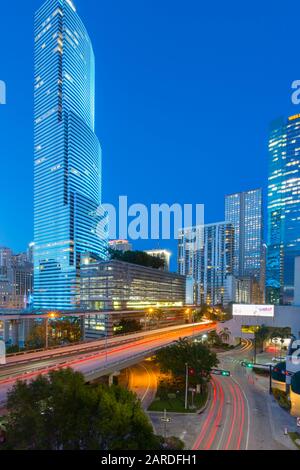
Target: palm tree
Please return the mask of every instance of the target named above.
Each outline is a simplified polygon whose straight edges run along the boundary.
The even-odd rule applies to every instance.
[[[219,337],[221,338],[222,342],[227,343],[228,343],[229,339],[230,339],[231,331],[230,332],[229,328],[225,327],[224,329],[219,332]]]

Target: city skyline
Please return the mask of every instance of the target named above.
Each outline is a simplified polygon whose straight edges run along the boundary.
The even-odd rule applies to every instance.
[[[136,110],[137,103],[131,90],[133,86],[137,87],[139,101],[142,96],[146,103],[156,92],[162,103],[154,102],[156,106],[145,108],[152,119],[147,131],[154,132],[153,142],[157,150],[157,155],[152,151],[152,162],[160,162],[161,169],[168,175],[164,184],[156,190],[157,202],[197,202],[206,204],[206,222],[211,223],[222,219],[222,201],[225,194],[248,190],[254,187],[266,187],[267,177],[267,129],[270,121],[277,116],[295,113],[298,108],[291,104],[291,83],[296,77],[296,69],[292,67],[281,74],[276,83],[266,86],[266,82],[261,82],[261,90],[257,81],[249,88],[249,81],[239,85],[235,94],[229,90],[230,99],[234,105],[231,112],[227,106],[226,114],[235,120],[235,145],[229,149],[229,136],[225,118],[226,101],[229,97],[223,97],[225,106],[221,104],[216,107],[217,101],[212,92],[216,89],[215,67],[204,68],[204,63],[201,59],[205,51],[201,47],[199,55],[187,54],[187,47],[191,40],[190,35],[182,45],[186,59],[185,64],[188,70],[195,67],[196,77],[202,76],[203,80],[193,84],[193,92],[197,90],[195,104],[201,102],[203,109],[199,115],[184,97],[188,98],[185,75],[174,75],[169,94],[164,87],[166,102],[161,94],[162,89],[158,88],[155,73],[149,87],[149,81],[141,81],[138,87],[136,82],[128,83],[132,104]],[[89,0],[85,2],[77,1],[76,6],[91,32],[98,60],[96,90],[96,106],[99,117],[97,131],[104,146],[104,158],[103,165],[105,177],[104,190],[104,200],[110,202],[126,189],[131,201],[140,200],[149,203],[149,192],[145,192],[144,185],[136,176],[141,173],[147,177],[147,165],[148,143],[144,132],[137,133],[136,122],[134,113],[129,113],[127,122],[116,118],[116,99],[111,93],[113,88],[119,99],[118,88],[124,85],[122,80],[114,83],[112,88],[107,88],[109,74],[115,73],[116,62],[107,63],[107,54],[112,52],[111,47],[117,47],[115,43],[100,42],[103,38],[96,27],[92,12],[99,9],[112,20],[114,12],[117,21],[118,13],[110,10],[107,5],[101,5]],[[19,106],[23,113],[22,128],[17,121],[15,130],[20,137],[26,129],[22,142],[29,164],[32,138],[28,131],[26,120],[30,120],[30,110],[31,90],[28,85],[32,83],[32,52],[33,12],[43,2],[35,1],[24,12],[21,4],[16,20],[19,30],[24,33],[24,56],[29,59],[24,67],[24,90],[21,98],[15,86],[14,79],[6,68],[1,77],[7,82],[8,94],[7,105],[1,107],[0,121],[4,129],[10,129],[11,122],[9,118],[12,106],[15,113]],[[27,164],[20,168],[14,169],[18,181],[17,194],[24,193],[24,197],[18,199],[21,206],[20,222],[23,228],[22,232],[14,230],[12,221],[16,216],[16,207],[14,202],[4,205],[4,221],[0,238],[1,244],[10,246],[16,251],[21,251],[33,237],[31,229],[32,218],[31,167]],[[186,114],[189,124],[193,123],[188,134],[186,128],[181,126],[181,133],[177,134],[178,143],[170,141],[170,131],[179,124],[178,119],[165,128],[169,151],[164,140],[158,133],[162,124],[160,118],[161,112],[167,118],[165,106],[170,105],[169,99],[179,93],[178,107],[183,111],[187,105],[190,112]],[[183,151],[183,141],[196,175],[198,168],[201,185],[182,184],[187,178],[188,166],[180,171],[181,184],[179,191],[177,166],[171,163],[175,155],[179,162]],[[249,108],[249,94],[252,98],[259,100],[262,94],[267,95],[259,114],[259,129],[253,121],[253,109]],[[219,143],[215,143],[213,150],[208,149],[208,141],[214,132],[212,111],[224,128],[217,129],[223,149],[222,154]],[[150,22],[152,16],[146,21],[145,12],[154,14],[155,8],[149,12],[145,6],[137,10],[145,24],[145,32],[138,31],[144,41],[150,40]],[[243,58],[241,46],[233,42],[234,33],[230,39],[232,56],[242,60],[243,67],[250,67],[253,58],[249,57],[249,63]],[[262,165],[260,174],[250,167],[246,176],[240,163],[243,147],[243,159],[252,154],[253,168],[258,161]],[[159,39],[163,42],[165,52],[172,52],[174,46],[167,41],[167,31],[159,30],[160,36],[154,40],[152,45],[156,53]],[[266,9],[256,18],[251,14],[246,23],[246,37],[250,35],[251,25],[259,25],[266,16]],[[209,53],[216,59],[221,57],[215,46],[220,38],[219,33],[211,46],[204,40],[206,48],[205,57],[206,62]],[[203,38],[198,32],[198,26],[192,22],[192,12],[189,8],[183,21],[186,28],[190,21],[194,28],[196,45]],[[174,28],[179,20],[178,6],[175,1],[170,29],[171,37],[176,41],[177,35]],[[127,129],[126,138],[131,140],[130,145],[123,144],[123,152],[116,150],[115,142],[120,140],[122,127]],[[145,59],[155,67],[161,64],[162,57],[146,54]],[[225,154],[232,171],[223,178],[225,161],[220,156]],[[119,111],[126,112],[129,108],[123,97],[119,102]],[[147,243],[137,242],[137,248],[153,249],[153,242]],[[216,30],[221,20],[230,21],[229,16],[216,17],[214,26]],[[237,103],[242,93],[246,112],[242,112]],[[16,143],[10,141],[10,145],[15,153],[17,162],[19,149]],[[9,146],[5,136],[2,143],[3,152],[7,153]],[[279,20],[279,12],[274,8],[271,13],[273,19]],[[173,253],[173,262],[177,244],[171,242],[169,248]],[[5,170],[9,176],[12,170],[9,162],[5,162]],[[284,25],[293,18],[286,13],[282,20]],[[201,142],[201,146],[192,151],[191,146],[195,144],[195,139]],[[204,98],[204,90],[209,90],[210,105]],[[124,181],[123,168],[127,167],[130,162],[130,169]],[[252,131],[247,139],[247,147],[243,144],[250,125]],[[243,11],[239,10],[235,14],[244,22]],[[170,73],[176,70],[176,63],[171,60]],[[208,7],[205,13],[207,19],[212,18],[212,13]],[[127,47],[131,46],[133,55],[136,51],[134,44],[125,42]],[[7,189],[4,181],[2,198],[4,201]],[[122,66],[124,60],[117,55],[115,60]],[[269,24],[270,34],[276,35],[273,26]],[[276,90],[277,99],[275,104],[271,97]],[[105,28],[105,40],[109,39],[109,30]],[[217,171],[212,171],[212,159],[216,164]],[[258,43],[254,43],[253,48],[259,53]],[[145,62],[142,63],[141,73],[145,73]],[[146,157],[137,159],[137,151]],[[133,27],[132,23],[128,22],[123,28]],[[204,174],[212,176],[212,179],[200,177]],[[134,1],[130,8],[135,9],[137,6]],[[4,64],[12,65],[9,60],[4,60]],[[107,121],[113,125],[109,131]],[[168,81],[171,77],[167,75],[163,77]],[[136,64],[131,70],[137,72]],[[232,74],[236,73],[237,69],[233,67]],[[132,145],[134,135],[136,147]],[[163,8],[162,21],[166,12]],[[108,111],[109,102],[113,107]],[[272,51],[268,49],[272,61]],[[146,120],[146,110],[142,118]],[[192,9],[197,8],[193,1]],[[231,77],[224,77],[226,82]],[[174,109],[171,105],[169,113]],[[105,61],[108,66],[103,68]],[[12,42],[12,48],[17,46]],[[132,180],[137,180],[133,186]],[[181,51],[179,57],[183,59]],[[288,52],[293,53],[293,48]]]

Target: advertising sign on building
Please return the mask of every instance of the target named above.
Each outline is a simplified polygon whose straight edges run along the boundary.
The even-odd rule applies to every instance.
[[[233,307],[233,316],[243,316],[264,317],[269,317],[273,318],[274,316],[274,306],[272,305],[258,305],[238,304],[234,304]]]

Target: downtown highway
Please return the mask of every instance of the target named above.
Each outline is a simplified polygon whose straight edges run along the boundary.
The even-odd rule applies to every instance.
[[[0,405],[5,405],[7,392],[11,389],[17,380],[30,380],[35,378],[40,374],[44,375],[53,370],[69,367],[84,374],[88,381],[106,375],[112,374],[136,363],[153,354],[158,350],[176,341],[180,338],[198,336],[215,329],[216,324],[210,322],[196,323],[198,324],[176,326],[169,328],[134,334],[125,337],[99,341],[47,351],[41,351],[10,357],[6,366],[0,366]]]

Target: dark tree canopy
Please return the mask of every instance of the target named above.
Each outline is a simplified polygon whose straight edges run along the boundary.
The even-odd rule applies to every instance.
[[[116,325],[115,326],[115,334],[125,334],[133,332],[141,331],[142,327],[141,323],[134,319],[128,319],[124,318]]]
[[[133,393],[116,386],[110,388],[104,385],[90,386],[85,384],[83,375],[68,369],[52,372],[47,376],[41,376],[29,383],[18,382],[8,396],[7,439],[6,448],[20,450],[122,450],[143,450],[160,449],[161,439],[154,435],[151,425],[143,411],[139,401]]]
[[[158,269],[164,268],[164,261],[157,257],[152,256],[144,252],[140,251],[130,251],[122,252],[117,250],[109,249],[109,253],[112,260],[113,259],[130,263]]]
[[[181,339],[175,344],[169,346],[157,352],[157,359],[163,372],[171,372],[174,376],[181,377],[185,377],[186,367],[186,363],[191,368],[193,368],[195,373],[190,379],[190,383],[200,384],[209,377],[211,370],[218,365],[218,360],[216,354],[209,349],[205,344],[188,341],[190,340]]]

